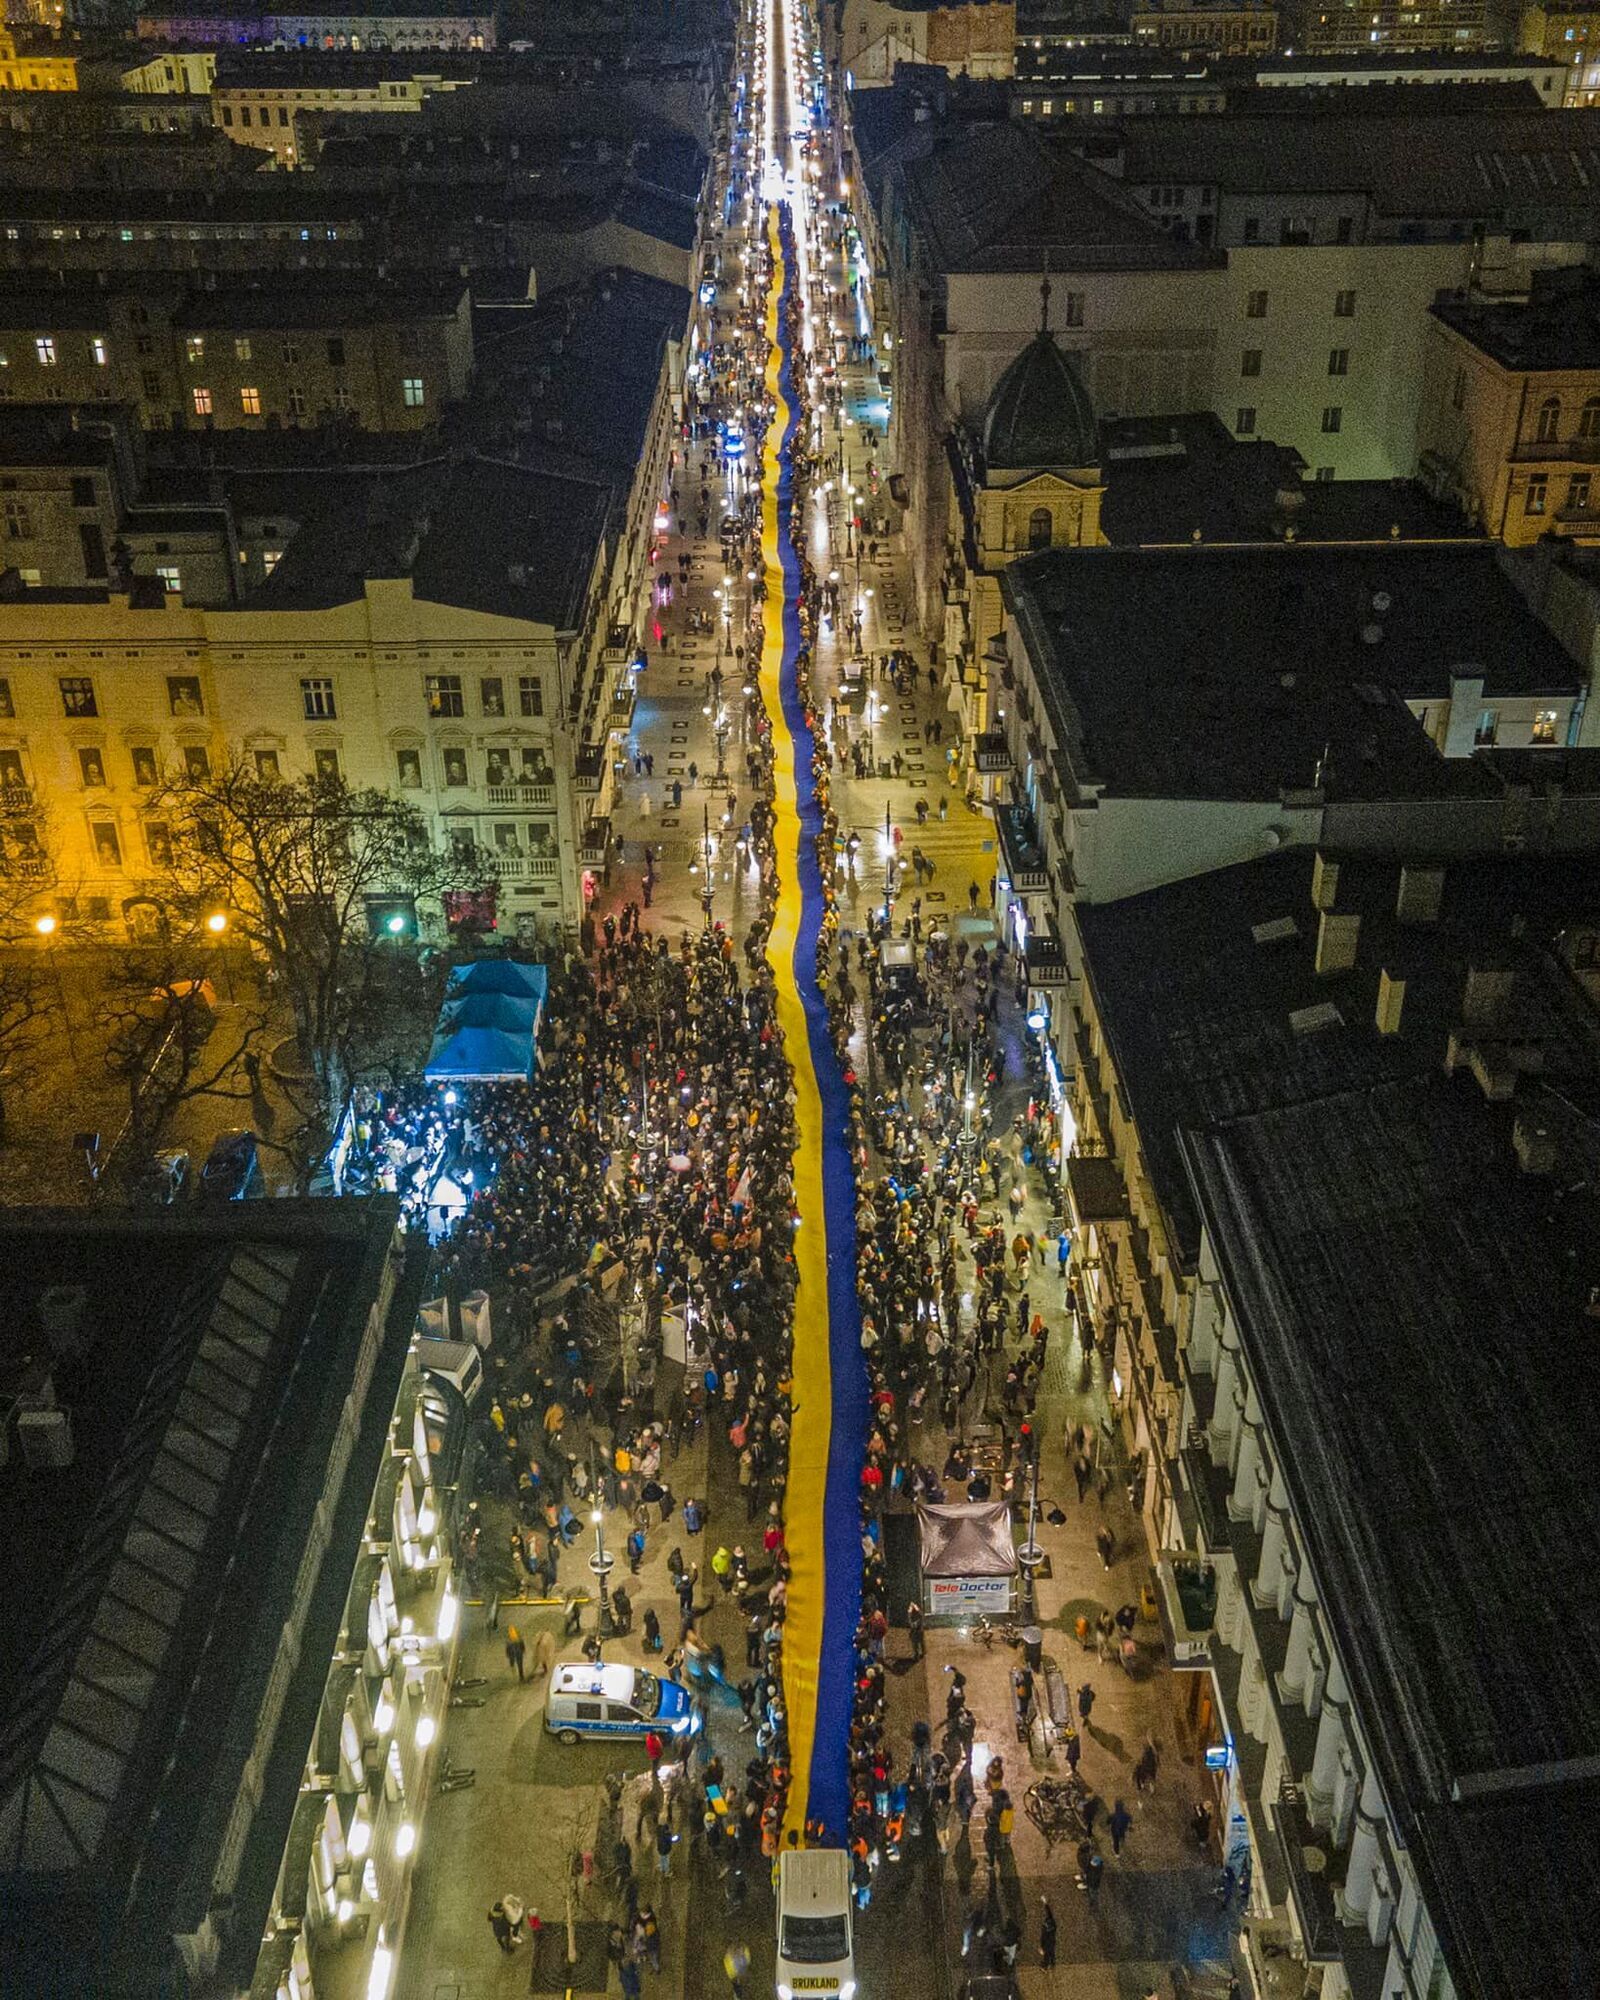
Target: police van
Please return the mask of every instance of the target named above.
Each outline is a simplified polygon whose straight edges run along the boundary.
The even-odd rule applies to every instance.
[[[545,1729],[564,1743],[576,1743],[586,1737],[642,1737],[652,1731],[673,1739],[688,1738],[696,1728],[689,1691],[679,1683],[621,1663],[589,1662],[560,1663],[552,1670],[544,1720]]]
[[[821,1996],[821,2000],[854,2000],[856,1985],[853,1962],[852,1899],[849,1855],[842,1849],[783,1850],[778,1862],[776,1989],[778,2000],[805,2000],[805,1996]]]

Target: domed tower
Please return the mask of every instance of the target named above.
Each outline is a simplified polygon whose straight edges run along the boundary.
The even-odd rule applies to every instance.
[[[1014,557],[1040,548],[1094,545],[1100,541],[1099,512],[1103,490],[1097,422],[1091,399],[1070,356],[1057,343],[1048,324],[1050,285],[1047,277],[1041,286],[1041,330],[1005,369],[992,393],[983,420],[978,464],[977,527],[985,568],[999,568]]]

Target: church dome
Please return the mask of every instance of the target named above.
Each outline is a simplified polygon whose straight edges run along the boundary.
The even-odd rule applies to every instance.
[[[983,423],[984,458],[989,469],[1021,470],[1053,466],[1085,466],[1099,463],[1098,427],[1091,401],[1072,364],[1048,330],[1041,331],[1005,370],[994,390]]]

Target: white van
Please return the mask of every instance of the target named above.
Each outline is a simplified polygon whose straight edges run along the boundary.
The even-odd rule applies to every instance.
[[[853,1962],[853,1903],[849,1854],[841,1849],[783,1850],[779,1859],[776,1978],[778,2000],[797,2000],[806,1995],[836,1996],[836,2000],[853,2000],[856,1990]]]
[[[679,1683],[621,1663],[591,1663],[584,1661],[558,1664],[551,1672],[544,1728],[568,1745],[590,1736],[641,1738],[652,1730],[669,1739],[686,1739],[694,1733],[696,1720],[688,1690]]]

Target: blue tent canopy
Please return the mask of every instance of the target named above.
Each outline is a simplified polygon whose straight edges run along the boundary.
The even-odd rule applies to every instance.
[[[504,960],[479,960],[451,971],[424,1074],[432,1080],[447,1081],[526,1079],[533,1071],[536,1036],[548,983],[545,968]]]
[[[457,998],[447,996],[437,1019],[436,1035],[468,1026],[496,1029],[512,1034],[523,1034],[532,1040],[540,1015],[538,1003],[532,999],[509,994],[487,993],[470,993]]]
[[[485,959],[454,967],[447,979],[446,1001],[452,1001],[466,994],[507,994],[532,999],[542,1008],[547,993],[548,975],[544,965],[532,965],[505,959]]]

